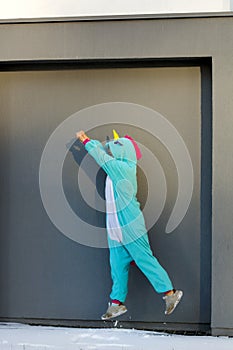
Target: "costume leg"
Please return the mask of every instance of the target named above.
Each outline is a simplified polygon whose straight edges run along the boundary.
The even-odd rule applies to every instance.
[[[123,303],[125,300],[127,295],[128,289],[128,276],[130,263],[132,259],[128,251],[126,250],[124,246],[120,245],[120,246],[110,248],[110,260],[111,274],[113,283],[112,290],[110,296],[111,300],[118,300]]]
[[[132,258],[135,262],[139,269],[143,272],[150,282],[154,288],[158,293],[162,293],[173,289],[172,283],[167,273],[154,256],[151,250],[147,234],[141,237],[133,242],[125,246]]]

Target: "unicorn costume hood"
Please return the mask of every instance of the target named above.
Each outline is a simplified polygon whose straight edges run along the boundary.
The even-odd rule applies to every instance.
[[[132,143],[129,139],[125,138],[120,138],[115,141],[116,140],[109,141],[106,146],[110,149],[111,153],[115,159],[122,161],[136,163],[137,161],[136,155],[134,147]]]
[[[113,134],[114,140],[110,141],[106,143],[106,147],[109,148],[112,154],[115,159],[128,161],[137,162],[137,160],[141,158],[141,153],[139,148],[137,144],[134,139],[127,135],[121,138],[119,136],[115,130],[113,130]]]

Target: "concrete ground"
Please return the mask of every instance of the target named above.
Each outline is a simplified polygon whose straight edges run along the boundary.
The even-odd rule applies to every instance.
[[[148,350],[192,350],[196,349],[217,350],[233,350],[233,338],[223,337],[199,336],[169,335],[170,334],[147,331],[133,330],[119,328],[103,329],[94,329],[55,327],[33,326],[11,323],[0,323],[0,350],[63,350],[104,350],[111,349]]]

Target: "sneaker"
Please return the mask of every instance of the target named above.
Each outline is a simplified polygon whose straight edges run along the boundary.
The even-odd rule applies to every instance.
[[[123,304],[118,305],[114,305],[109,303],[109,306],[105,314],[103,315],[102,315],[101,319],[104,320],[110,319],[121,315],[127,312],[127,309],[125,305]]]
[[[166,306],[165,314],[168,315],[169,315],[173,312],[180,301],[183,295],[183,292],[181,290],[177,290],[171,295],[166,295],[162,298],[165,300]]]

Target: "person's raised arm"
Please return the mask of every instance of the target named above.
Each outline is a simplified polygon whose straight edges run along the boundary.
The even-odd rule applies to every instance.
[[[111,173],[117,171],[118,167],[118,164],[116,159],[108,154],[104,148],[100,141],[91,139],[86,135],[84,131],[80,131],[76,133],[76,138],[78,138],[85,146],[85,148],[88,152],[103,169],[107,174],[111,176]]]

